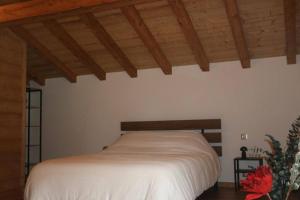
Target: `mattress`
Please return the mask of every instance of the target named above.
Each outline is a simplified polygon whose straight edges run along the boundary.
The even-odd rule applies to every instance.
[[[220,163],[217,155],[201,134],[188,131],[157,131],[155,132],[136,132],[128,133],[122,136],[113,144],[107,149],[97,154],[72,157],[45,161],[33,168],[27,181],[25,191],[25,200],[193,200],[204,191],[214,185],[220,174]]]

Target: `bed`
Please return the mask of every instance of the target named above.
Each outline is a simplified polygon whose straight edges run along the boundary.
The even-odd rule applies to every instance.
[[[118,140],[103,151],[97,154],[65,158],[46,161],[34,167],[27,181],[25,191],[25,200],[169,200],[195,200],[201,193],[214,185],[220,175],[220,164],[217,156],[221,154],[221,136],[220,132],[206,132],[206,130],[212,130],[221,129],[221,120],[183,120],[177,121],[135,122],[121,122],[121,130],[126,132]],[[213,149],[208,142],[208,141],[214,144]]]

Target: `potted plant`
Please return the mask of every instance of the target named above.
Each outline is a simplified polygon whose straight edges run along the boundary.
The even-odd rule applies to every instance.
[[[288,136],[286,149],[284,151],[280,142],[270,135],[267,135],[269,144],[270,144],[272,150],[271,152],[267,151],[265,152],[266,156],[265,158],[267,162],[268,166],[260,167],[254,172],[248,174],[246,180],[240,181],[245,191],[251,193],[246,196],[246,200],[258,199],[259,198],[266,195],[270,200],[288,200],[290,195],[291,191],[299,189],[300,185],[300,137],[299,133],[300,123],[300,116],[293,124]]]

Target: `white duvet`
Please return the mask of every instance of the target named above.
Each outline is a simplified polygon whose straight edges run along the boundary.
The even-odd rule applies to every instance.
[[[26,185],[25,194],[25,200],[193,200],[217,181],[220,173],[220,166],[218,158],[216,154],[200,133],[186,132],[171,132],[163,131],[161,132],[134,132],[125,134],[116,142],[107,149],[100,153],[92,155],[73,157],[46,161],[36,166],[31,172]]]

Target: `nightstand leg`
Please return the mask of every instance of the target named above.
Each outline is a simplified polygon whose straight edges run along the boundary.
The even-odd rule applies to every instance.
[[[236,175],[237,171],[236,164],[236,160],[234,160],[234,179],[235,191],[237,191],[237,176]]]
[[[237,178],[237,190],[240,190],[240,179],[239,166],[239,161],[237,161],[237,171],[238,169]]]

